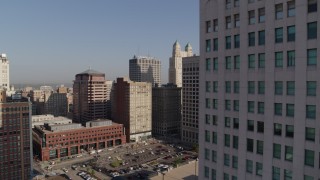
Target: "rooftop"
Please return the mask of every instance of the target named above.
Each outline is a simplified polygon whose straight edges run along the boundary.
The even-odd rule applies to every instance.
[[[83,72],[78,74],[79,75],[104,75],[104,73],[99,72],[90,68],[89,69]]]

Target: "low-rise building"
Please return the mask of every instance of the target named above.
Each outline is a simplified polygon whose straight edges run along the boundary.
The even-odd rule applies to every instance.
[[[45,161],[49,160],[77,154],[84,151],[92,151],[105,148],[123,144],[127,143],[126,142],[126,137],[124,131],[123,125],[115,123],[110,120],[104,119],[95,120],[87,122],[84,127],[78,123],[67,124],[63,125],[53,125],[47,124],[35,126],[33,129],[33,143],[34,153],[38,156],[40,160]]]

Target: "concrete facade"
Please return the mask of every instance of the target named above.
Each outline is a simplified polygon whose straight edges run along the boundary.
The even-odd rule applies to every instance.
[[[320,18],[318,11],[320,2],[314,1],[295,1],[279,0],[275,1],[263,0],[237,1],[213,0],[200,0],[200,107],[199,140],[200,148],[199,179],[262,179],[266,180],[277,179],[316,180],[320,178],[319,168],[319,158],[320,150],[319,137],[320,129],[319,110],[320,102],[318,78],[320,74],[319,63],[319,27],[317,22]]]
[[[1,76],[0,81],[0,86],[4,87],[8,92],[10,89],[9,68],[9,61],[6,54],[0,54],[0,58],[1,62],[0,67]]]
[[[141,141],[152,136],[152,85],[153,84],[144,82],[135,82],[131,81],[127,78],[117,78],[117,82],[114,84],[114,88],[112,102],[112,116],[114,121],[124,125],[127,138],[127,142],[132,142]]]
[[[157,83],[160,87],[161,83],[161,61],[156,59],[157,58],[150,57],[138,56],[134,56],[133,59],[129,59],[129,76],[130,80],[137,82],[147,82],[152,83],[152,86],[155,87]]]
[[[182,65],[182,110],[181,133],[181,141],[185,143],[192,144],[198,144],[198,137],[199,131],[198,127],[199,123],[199,85],[199,62],[200,56],[193,56],[191,57],[187,57],[183,58]]]

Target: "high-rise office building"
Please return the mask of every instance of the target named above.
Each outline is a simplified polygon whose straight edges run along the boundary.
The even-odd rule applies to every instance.
[[[135,82],[131,81],[127,78],[117,78],[117,82],[114,84],[112,98],[112,113],[113,121],[124,125],[125,129],[125,133],[127,137],[127,142],[133,142],[142,141],[152,136],[152,85],[153,84],[145,82]]]
[[[21,95],[14,95],[11,97],[6,97],[6,93],[5,90],[0,90],[0,112],[1,116],[0,121],[0,179],[5,180],[19,179],[24,180],[29,180],[31,176],[32,162],[32,146],[30,138],[31,136],[31,105],[30,101],[26,98],[22,98]]]
[[[9,68],[9,61],[6,54],[0,54],[0,58],[1,62],[0,69],[1,75],[0,82],[0,86],[4,87],[8,92],[10,89]]]
[[[84,124],[89,121],[99,119],[103,119],[107,117],[107,103],[108,99],[107,90],[107,82],[105,79],[105,74],[96,71],[91,69],[88,70],[76,75],[73,86],[73,118],[74,122],[80,123]]]
[[[137,82],[147,82],[152,83],[153,87],[157,84],[160,86],[161,84],[161,61],[156,59],[152,57],[134,56],[133,59],[129,59],[129,76],[130,80]]]
[[[318,41],[319,32],[317,25],[320,18],[318,11],[319,4],[316,0],[297,1],[279,0],[275,1],[265,0],[250,0],[246,1],[234,0],[200,0],[200,113],[199,122],[200,160],[199,179],[269,179],[319,180],[320,152],[319,87],[319,53],[320,41]]]
[[[183,58],[182,69],[182,109],[181,132],[181,138],[182,142],[190,144],[198,144],[198,135],[199,129],[198,127],[199,123],[198,119],[199,115],[199,60],[200,56],[193,56],[191,57],[187,57]]]
[[[182,58],[184,57],[188,57],[193,56],[192,48],[190,44],[188,43],[185,47],[185,51],[181,50],[181,47],[177,40],[173,46],[172,57],[170,57],[169,62],[169,83],[176,84],[178,88],[179,87],[182,87]]]
[[[152,90],[152,136],[159,136],[173,138],[180,138],[181,110],[181,88],[179,88],[175,85],[171,84],[167,84],[160,87],[153,87]]]

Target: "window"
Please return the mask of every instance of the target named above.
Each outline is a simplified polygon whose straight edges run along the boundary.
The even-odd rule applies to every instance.
[[[237,169],[238,169],[238,157],[236,156],[232,156],[232,168]]]
[[[211,169],[212,179],[212,180],[216,180],[216,170],[215,169]]]
[[[250,131],[254,131],[254,121],[252,120],[247,120],[247,130]]]
[[[239,48],[240,46],[240,35],[238,34],[239,35],[235,35],[234,38],[234,48]]]
[[[286,104],[286,116],[289,117],[294,117],[294,104]]]
[[[249,33],[248,34],[248,46],[255,46],[255,32],[251,32]]]
[[[295,1],[293,0],[292,1],[288,1],[287,4],[287,10],[288,8],[287,12],[288,12],[287,16],[290,17],[291,17],[295,16]]]
[[[255,0],[248,0],[249,5],[250,3],[254,3]]]
[[[227,69],[227,70],[231,69],[231,56],[227,56],[226,58],[225,56],[225,69]]]
[[[255,82],[253,81],[248,81],[248,94],[254,94],[255,92]]]
[[[226,48],[227,49],[231,49],[231,36],[226,36],[225,39],[226,43],[225,41],[226,45],[225,49]]]
[[[265,92],[265,81],[258,81],[258,94],[264,94]]]
[[[213,136],[212,141],[213,144],[217,144],[217,133],[216,132],[212,132],[212,138]]]
[[[218,81],[213,81],[213,92],[218,92]]]
[[[293,161],[293,147],[291,146],[285,146],[285,160],[289,161]]]
[[[238,55],[236,56],[234,56],[234,69],[240,69],[240,56]]]
[[[307,65],[309,66],[313,66],[317,65],[317,49],[308,49],[307,52]]]
[[[290,137],[293,138],[294,136],[294,126],[292,125],[286,125],[286,137]]]
[[[274,123],[274,135],[276,135],[281,136],[282,134],[282,124]]]
[[[255,24],[255,12],[256,11],[252,10],[248,12],[249,20],[249,25],[254,24]]]
[[[230,147],[230,135],[229,134],[225,134],[224,137],[224,146],[226,147]]]
[[[234,27],[240,27],[240,15],[239,14],[235,14],[234,17]]]
[[[238,149],[238,146],[239,140],[238,136],[233,136],[233,147],[234,149]]]
[[[316,89],[317,83],[316,81],[307,81],[307,96],[316,96],[316,91],[317,87]]]
[[[218,38],[214,38],[216,39],[213,39],[214,47],[213,46],[213,51],[218,51]]]
[[[211,82],[210,81],[206,81],[206,92],[210,92],[211,86]]]
[[[314,178],[312,176],[304,175],[304,180],[314,180]]]
[[[217,71],[218,69],[218,58],[213,58],[213,70]]]
[[[224,180],[229,180],[229,174],[225,173],[224,174],[224,178],[223,176]]]
[[[218,117],[216,115],[212,115],[212,123],[213,125],[217,125]]]
[[[264,133],[264,122],[258,121],[257,124],[257,132],[262,133]]]
[[[210,52],[211,50],[211,40],[209,39],[207,40],[206,41],[206,52]]]
[[[210,132],[207,130],[205,130],[205,140],[206,142],[210,142]]]
[[[204,168],[204,176],[207,178],[209,178],[209,169],[206,165]]]
[[[307,35],[308,39],[316,39],[317,37],[317,22],[310,22],[312,23],[308,23],[307,26]]]
[[[227,16],[226,19],[226,29],[231,29],[231,16]]]
[[[288,170],[285,169],[284,172],[284,180],[292,180],[292,171]]]
[[[314,151],[305,149],[305,165],[309,166],[314,167],[314,159],[315,159],[314,155]]]
[[[225,110],[230,111],[231,109],[231,101],[229,100],[225,100]]]
[[[306,105],[306,118],[312,119],[316,119],[316,105]]]
[[[258,113],[260,114],[264,114],[264,102],[258,102]]]
[[[218,109],[218,99],[213,99],[213,109]]]
[[[213,150],[212,149],[211,155],[212,153],[212,162],[217,162],[217,152]]]
[[[280,168],[276,167],[273,166],[272,171],[272,180],[280,180]]]
[[[273,157],[279,159],[281,159],[281,145],[279,144],[275,144],[274,142],[273,147]]]
[[[265,22],[265,8],[260,8],[258,9],[259,17],[259,23],[261,23]]]
[[[254,101],[248,101],[248,112],[250,113],[254,113]]]
[[[212,31],[211,22],[212,21],[206,21],[206,33],[210,33]]]
[[[258,68],[265,68],[265,53],[259,53],[258,56]]]
[[[231,124],[231,118],[229,117],[225,117],[225,126],[226,128],[230,128]]]
[[[225,84],[225,89],[226,87],[225,92],[227,93],[231,93],[231,81],[226,81]]]
[[[234,0],[234,7],[239,7],[240,5],[239,1],[241,0]]]
[[[287,40],[288,42],[292,42],[295,41],[295,26],[288,26],[287,29]]]
[[[261,176],[262,176],[263,170],[263,164],[258,162],[256,162],[256,175]]]
[[[205,115],[205,120],[206,124],[210,124],[210,115],[208,114]]]
[[[235,129],[239,129],[239,119],[237,118],[233,118],[233,128]]]
[[[283,41],[283,28],[282,27],[280,28],[276,28],[275,31],[275,43],[282,43]]]
[[[263,141],[257,140],[257,151],[256,149],[257,153],[258,154],[263,155],[263,151],[264,145]]]
[[[226,0],[226,9],[230,9],[231,7],[231,0]]]
[[[287,95],[295,95],[295,81],[287,81]]]
[[[209,149],[205,148],[205,159],[208,160],[210,159],[210,153]]]
[[[282,95],[283,93],[283,82],[281,81],[275,81],[275,95]]]
[[[213,31],[216,32],[218,31],[218,19],[214,19],[213,22]]]
[[[276,52],[275,55],[275,67],[283,67],[283,52]]]
[[[239,111],[239,100],[234,100],[233,103],[234,107],[233,105],[233,110],[235,111]]]
[[[317,0],[308,0],[308,13],[317,12]]]
[[[208,58],[206,60],[206,71],[210,71],[211,65],[211,60],[212,59]]]
[[[295,51],[287,51],[287,66],[290,67],[295,66]]]
[[[276,19],[282,19],[283,17],[283,4],[282,3],[280,4],[276,4],[275,7],[275,15]]]
[[[250,160],[246,160],[246,172],[251,173],[253,172],[253,162]]]
[[[206,108],[210,108],[210,99],[208,98],[206,98]]]
[[[240,85],[239,81],[234,81],[234,93],[237,94],[239,93]]]
[[[253,152],[254,143],[253,139],[251,139],[247,138],[247,151],[249,152]]]
[[[230,158],[229,154],[224,154],[224,165],[229,167],[230,165]]]
[[[313,141],[314,143],[315,139],[315,128],[312,128],[306,127],[306,133],[305,137],[306,135],[305,139],[309,141]]]
[[[263,30],[264,31],[259,31],[258,34],[259,37],[258,42],[259,45],[265,45],[265,31]]]
[[[255,67],[255,55],[254,54],[250,54],[249,56],[248,54],[248,68],[250,69],[254,69]]]
[[[274,105],[274,109],[275,115],[283,116],[282,115],[282,103],[275,103]]]

